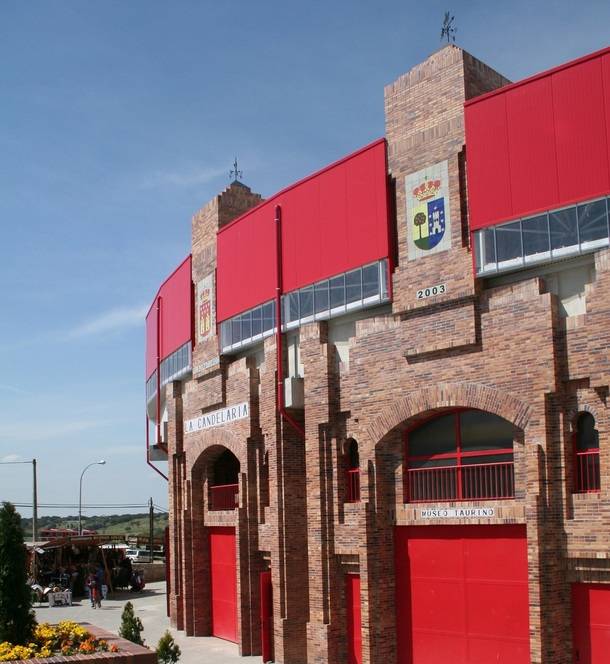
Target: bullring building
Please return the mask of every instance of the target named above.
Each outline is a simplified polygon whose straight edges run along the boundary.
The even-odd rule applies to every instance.
[[[238,643],[240,652],[287,664],[528,664],[603,664],[610,661],[610,355],[610,47],[514,84],[455,45],[448,45],[385,88],[385,136],[264,200],[237,180],[192,217],[192,252],[158,289],[146,321],[146,379],[149,461],[167,459],[171,516],[169,606],[172,624],[189,635],[212,635]]]

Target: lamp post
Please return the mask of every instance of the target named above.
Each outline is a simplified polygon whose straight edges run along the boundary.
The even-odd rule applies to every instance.
[[[78,524],[78,534],[82,536],[82,483],[83,477],[87,469],[94,465],[106,465],[106,460],[101,460],[97,462],[93,462],[87,465],[83,470],[80,477],[79,492],[79,501]]]

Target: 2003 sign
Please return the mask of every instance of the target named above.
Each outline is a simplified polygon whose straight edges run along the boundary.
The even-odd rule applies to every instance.
[[[416,299],[422,299],[443,294],[447,292],[446,284],[439,284],[434,286],[418,290],[417,292]]]

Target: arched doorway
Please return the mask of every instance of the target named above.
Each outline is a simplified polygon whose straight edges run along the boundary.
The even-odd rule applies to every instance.
[[[404,501],[417,504],[418,519],[410,524],[394,527],[397,651],[398,664],[494,662],[501,664],[527,664],[530,660],[528,566],[526,531],[524,525],[480,523],[481,515],[493,516],[498,502],[514,499],[514,441],[517,431],[512,423],[495,414],[472,408],[456,408],[449,410],[438,410],[428,417],[421,417],[404,431]]]

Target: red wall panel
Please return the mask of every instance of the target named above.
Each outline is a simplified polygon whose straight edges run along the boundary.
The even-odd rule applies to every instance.
[[[287,292],[389,255],[388,206],[386,147],[382,139],[284,190],[219,231],[218,237],[217,318],[221,321],[273,298],[275,294],[275,205],[282,207],[283,285]]]
[[[580,664],[605,664],[608,660],[608,653],[610,653],[610,589],[609,585],[593,584],[572,584],[572,610],[574,662]]]
[[[496,662],[500,664],[529,664],[529,629],[527,547],[524,526],[477,526],[396,527],[395,532],[396,609],[399,664],[443,664],[450,661],[455,664],[466,664],[470,662]]]
[[[471,228],[475,222],[474,220],[495,218],[499,215],[507,217],[512,213],[510,182],[510,170],[506,116],[506,99],[502,96],[489,98],[486,104],[467,107],[465,117],[469,203]],[[489,150],[490,145],[494,146],[494,150]]]
[[[470,101],[465,106],[468,187],[471,229],[474,230],[526,215],[610,193],[610,48]]]
[[[163,283],[153,301],[146,318],[146,380],[150,377],[156,368],[157,338],[157,317],[156,306],[157,298],[161,297],[160,340],[160,356],[162,360],[192,338],[192,292],[191,257],[189,255]]]
[[[236,542],[235,529],[231,527],[211,527],[209,531],[210,581],[212,635],[233,642],[237,642],[237,582],[236,559]]]

